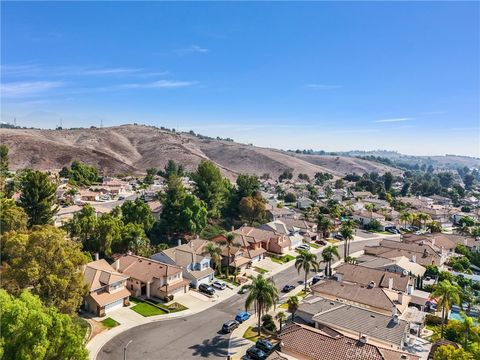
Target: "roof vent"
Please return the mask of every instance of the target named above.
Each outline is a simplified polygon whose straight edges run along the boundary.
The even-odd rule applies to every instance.
[[[366,335],[361,335],[360,339],[359,340],[362,344],[366,344],[368,341],[368,336]]]
[[[369,286],[368,284],[368,288],[372,288],[376,287],[376,283],[374,281],[370,281]]]

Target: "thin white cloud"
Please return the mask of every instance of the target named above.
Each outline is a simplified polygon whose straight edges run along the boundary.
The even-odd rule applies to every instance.
[[[307,88],[317,90],[325,90],[342,88],[342,86],[340,85],[335,85],[321,84],[311,83],[313,84],[308,84],[304,86]]]
[[[205,53],[209,52],[209,49],[202,47],[198,45],[193,45],[186,48],[182,48],[180,49],[174,50],[174,53],[182,55],[188,54],[199,53]]]
[[[143,83],[129,84],[121,85],[121,87],[126,88],[180,88],[189,87],[194,85],[198,82],[187,81],[169,80],[159,80],[153,82],[147,83]]]
[[[41,95],[42,94],[53,89],[63,86],[64,84],[63,82],[55,81],[36,81],[32,82],[13,82],[0,84],[0,91],[3,97],[24,97]]]
[[[100,68],[96,69],[86,69],[80,72],[83,74],[86,75],[111,75],[126,74],[137,73],[141,71],[143,69],[127,68]]]
[[[377,120],[372,121],[372,123],[386,123],[401,122],[410,121],[414,119],[409,117],[404,117],[402,118],[393,118]]]

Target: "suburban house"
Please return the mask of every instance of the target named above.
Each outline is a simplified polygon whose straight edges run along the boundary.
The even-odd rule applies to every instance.
[[[476,215],[472,213],[459,212],[452,214],[452,219],[454,224],[456,225],[459,224],[461,219],[469,217],[473,219],[475,221],[479,220],[478,219]]]
[[[380,288],[374,284],[368,286],[343,282],[340,278],[338,281],[334,280],[323,280],[319,282],[311,287],[313,295],[322,297],[323,298],[361,307],[372,311],[387,315],[392,315],[392,309],[399,315],[406,311],[411,297],[403,292],[399,291],[390,290],[386,288]]]
[[[366,226],[367,225],[374,219],[378,220],[379,222],[381,221],[385,221],[385,217],[382,215],[374,212],[372,211],[362,210],[353,214],[353,219],[354,221],[358,221],[362,226]]]
[[[409,285],[413,287],[410,277],[408,274],[384,271],[370,268],[359,265],[344,263],[336,268],[334,276],[339,281],[370,286],[377,286],[381,288],[387,288],[391,290],[401,291],[407,293]]]
[[[288,236],[290,241],[289,248],[294,248],[302,244],[305,237],[301,233],[299,229],[292,226],[287,226],[286,221],[289,218],[285,218],[281,220],[277,220],[261,225],[259,228],[264,230],[273,231],[279,234]],[[274,252],[283,252],[286,250],[282,248]]]
[[[346,336],[337,331],[328,327],[317,329],[310,326],[294,323],[285,327],[279,335],[280,341],[280,351],[276,359],[324,360],[322,359],[347,360],[357,359],[380,360],[418,360],[419,357],[411,354],[390,349],[383,348],[370,341],[369,336]],[[285,353],[286,357],[280,357]]]
[[[151,256],[152,259],[165,263],[181,267],[183,271],[183,278],[190,281],[190,284],[196,288],[202,283],[210,283],[214,277],[214,271],[211,266],[211,260],[205,253],[205,247],[208,242],[207,240],[198,239],[194,239],[185,244],[170,248],[162,251]]]
[[[89,289],[89,293],[84,299],[83,304],[86,310],[98,316],[103,316],[108,314],[114,310],[129,305],[129,300],[130,292],[126,289],[126,284],[129,277],[116,271],[106,260],[100,259],[86,264],[83,268],[83,273],[85,281]]]
[[[391,259],[403,256],[409,258],[412,262],[416,262],[423,266],[432,265],[442,266],[446,259],[446,255],[438,251],[436,247],[429,243],[415,243],[411,244],[403,242],[387,240],[382,240],[378,246],[366,246],[364,250],[365,254]]]
[[[112,265],[117,271],[129,277],[127,287],[135,297],[144,296],[147,298],[155,297],[161,299],[167,299],[171,296],[186,293],[188,290],[189,281],[183,279],[183,271],[181,267],[176,265],[172,265],[151,259],[131,254],[126,254],[118,256]]]
[[[290,217],[294,215],[295,213],[294,211],[286,207],[279,207],[275,204],[271,205],[267,203],[266,211],[266,215],[267,219],[271,220],[271,221],[279,219],[282,219],[286,217]]]
[[[287,235],[278,233],[272,230],[266,230],[262,228],[256,228],[249,226],[243,226],[232,232],[240,242],[245,245],[248,244],[251,249],[256,250],[262,248],[267,251],[275,253],[282,254],[291,247],[291,241]],[[260,258],[263,258],[263,253]]]
[[[426,268],[416,262],[413,262],[408,258],[404,256],[399,256],[401,257],[391,259],[382,257],[367,255],[362,255],[356,259],[358,264],[364,267],[402,274],[404,273],[411,274],[414,276],[418,276],[423,277],[424,273],[426,272]]]
[[[401,319],[394,315],[385,315],[374,312],[355,306],[314,296],[309,296],[302,301],[295,315],[319,329],[329,327],[347,336],[355,337],[361,334],[368,337],[370,343],[374,342],[380,344],[385,347],[401,350],[406,342],[409,332],[409,323]]]

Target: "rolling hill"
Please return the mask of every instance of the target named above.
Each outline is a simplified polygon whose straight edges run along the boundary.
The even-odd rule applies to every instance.
[[[400,170],[371,161],[343,156],[298,155],[275,149],[257,147],[223,140],[204,139],[185,133],[178,133],[162,130],[155,127],[139,125],[123,125],[109,128],[54,130],[26,129],[0,129],[1,142],[7,144],[10,149],[10,167],[14,170],[27,167],[44,170],[54,170],[70,164],[74,159],[96,166],[104,174],[127,173],[143,173],[150,167],[163,168],[170,158],[184,165],[187,170],[193,170],[201,160],[208,159],[216,163],[227,177],[234,178],[240,173],[247,173],[261,175],[268,172],[274,178],[286,169],[291,169],[295,176],[299,173],[306,173],[312,176],[317,172],[328,172],[338,177],[353,172],[360,173],[374,171],[381,173],[391,171],[396,174],[401,174]]]

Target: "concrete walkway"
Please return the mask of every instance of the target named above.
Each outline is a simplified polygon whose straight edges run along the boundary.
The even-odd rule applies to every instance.
[[[143,316],[130,309],[134,304],[129,307],[121,308],[102,318],[93,318],[97,321],[101,321],[108,317],[112,318],[120,324],[114,328],[102,332],[91,339],[86,346],[89,352],[89,358],[95,360],[99,351],[107,342],[126,330],[152,322],[164,321],[176,318],[186,317],[206,310],[225,300],[230,298],[237,294],[240,287],[216,291],[216,296],[210,298],[198,292],[190,291],[186,294],[178,295],[174,301],[188,307],[188,310],[180,312],[148,317]],[[294,265],[294,260],[282,265],[274,262],[267,258],[253,265],[263,268],[269,272],[264,275],[270,277]],[[361,242],[375,239],[379,239],[379,236],[368,238],[355,238],[352,242]],[[316,249],[311,247],[311,252],[316,254],[321,253],[324,247]],[[295,289],[295,293],[299,292],[304,286],[300,285]],[[344,242],[338,242],[333,245],[340,246]],[[259,274],[252,269],[252,274],[257,275]],[[269,262],[267,270],[267,262]],[[240,336],[242,338],[243,332]]]

